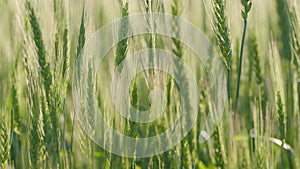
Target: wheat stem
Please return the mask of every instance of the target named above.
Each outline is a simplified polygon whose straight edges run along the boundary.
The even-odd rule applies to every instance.
[[[248,21],[247,20],[249,11],[251,10],[252,4],[251,0],[241,0],[243,7],[244,5],[244,10],[242,10],[242,16],[244,20],[244,26],[242,39],[241,46],[239,62],[238,73],[237,87],[236,94],[235,113],[237,110],[239,97],[240,85],[242,69],[243,57],[244,46],[246,37],[247,29],[247,25]]]

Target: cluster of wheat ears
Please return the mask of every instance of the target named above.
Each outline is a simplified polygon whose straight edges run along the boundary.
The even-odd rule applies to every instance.
[[[85,0],[73,2],[66,0],[41,1],[27,0],[0,0],[0,38],[0,169],[18,168],[99,168],[112,169],[123,168],[142,169],[163,168],[169,169],[244,168],[252,168],[263,169],[267,168],[294,169],[300,168],[300,17],[298,0],[267,0],[263,1],[245,0],[228,1],[224,0],[129,0],[99,1]],[[175,121],[180,108],[179,90],[176,82],[171,76],[155,70],[149,70],[139,74],[133,79],[129,90],[132,104],[136,109],[145,110],[152,106],[148,96],[150,90],[158,86],[165,91],[167,101],[163,117],[150,124],[141,124],[119,116],[114,107],[106,86],[111,80],[111,72],[122,63],[127,56],[138,49],[152,48],[167,49],[190,66],[198,83],[199,93],[199,109],[196,124],[181,142],[170,150],[159,155],[147,158],[127,158],[113,154],[97,145],[79,124],[72,102],[72,76],[75,63],[89,38],[95,31],[116,18],[127,16],[139,12],[150,14],[154,12],[171,14],[188,20],[198,27],[211,41],[223,62],[226,79],[227,102],[222,119],[208,141],[200,144],[198,140],[202,133],[201,127],[210,109],[211,100],[210,85],[206,82],[209,78],[203,65],[194,63],[190,57],[194,53],[177,38],[168,39],[155,33],[155,27],[149,27],[154,33],[123,39],[108,53],[101,70],[104,76],[94,77],[90,66],[88,72],[88,96],[87,100],[89,108],[93,108],[95,102],[104,114],[108,123],[125,135],[137,138],[154,136],[163,132]],[[127,33],[130,29],[130,22],[125,19],[112,36]],[[175,19],[171,26],[175,35],[180,33],[180,24]],[[148,62],[156,62],[150,52]],[[181,67],[177,66],[178,74],[184,79],[185,74],[180,74]],[[145,24],[151,24],[149,18],[145,18]],[[92,121],[94,116],[89,114]]]

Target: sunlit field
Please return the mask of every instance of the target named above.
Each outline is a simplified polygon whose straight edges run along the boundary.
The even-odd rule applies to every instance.
[[[64,168],[119,169],[300,169],[300,7],[299,0],[125,0],[52,0],[48,1],[26,0],[0,0],[0,169],[41,169]]]

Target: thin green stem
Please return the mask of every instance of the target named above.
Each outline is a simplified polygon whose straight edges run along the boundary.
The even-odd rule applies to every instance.
[[[237,86],[236,93],[236,97],[235,110],[237,111],[239,96],[240,84],[242,69],[243,53],[245,41],[247,29],[247,21],[245,18],[244,23],[244,27],[242,40],[241,45],[240,56],[239,60],[238,75]]]

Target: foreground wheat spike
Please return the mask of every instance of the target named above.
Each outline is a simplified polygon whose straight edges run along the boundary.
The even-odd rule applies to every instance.
[[[241,0],[241,2],[244,8],[241,12],[241,14],[244,20],[247,20],[248,18],[248,13],[250,12],[252,5],[252,0]]]
[[[231,44],[230,33],[228,24],[228,20],[225,10],[226,12],[225,1],[223,0],[212,0],[213,5],[214,21],[214,31],[217,37],[219,49],[220,49],[227,71],[227,79],[228,107],[229,113],[231,110],[231,101],[230,103],[231,96],[230,92],[231,93],[230,89],[231,85],[230,81],[231,79],[231,73],[232,53],[232,49]],[[223,169],[225,165],[225,159],[221,151],[221,144],[219,138],[219,130],[217,126],[217,130],[216,130],[213,135],[214,139],[214,144],[216,156],[215,158],[216,160],[216,167],[221,168]]]
[[[38,61],[39,65],[41,69],[41,73],[42,75],[45,88],[48,105],[52,104],[51,103],[51,94],[52,76],[50,70],[50,66],[46,59],[46,53],[43,39],[42,38],[42,33],[34,10],[30,2],[28,1],[26,2],[26,6],[29,16],[29,21],[32,29],[33,35],[33,39],[35,43],[37,49]]]
[[[238,72],[237,88],[236,93],[236,100],[235,109],[237,110],[239,96],[240,84],[242,70],[243,56],[244,47],[246,35],[247,30],[247,26],[248,20],[247,22],[248,17],[248,13],[250,12],[252,5],[252,1],[250,0],[241,0],[241,2],[244,8],[241,12],[241,14],[244,20],[244,27],[242,39],[240,53],[239,63]]]
[[[226,11],[225,6],[225,1],[223,0],[212,0],[213,5],[214,19],[214,31],[217,37],[218,43],[219,48],[223,57],[224,61],[227,71],[227,82],[228,102],[228,107],[230,111],[230,85],[231,73],[232,53],[232,49],[231,44],[230,33],[228,25],[228,20],[227,16],[225,12]]]

